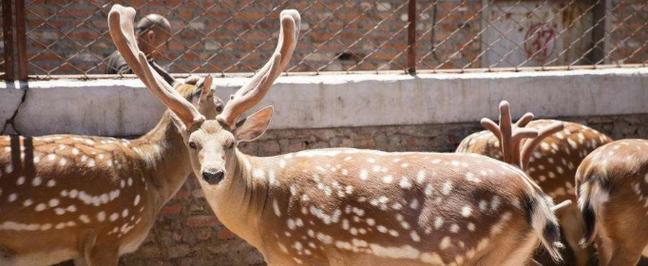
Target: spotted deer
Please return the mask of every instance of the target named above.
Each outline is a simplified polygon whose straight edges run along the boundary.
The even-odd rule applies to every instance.
[[[558,260],[559,234],[557,222],[552,210],[553,204],[523,172],[507,164],[480,155],[405,152],[397,153],[344,148],[310,150],[270,157],[256,157],[242,153],[238,148],[239,143],[253,141],[264,133],[270,121],[273,108],[266,107],[239,121],[241,114],[256,105],[268,91],[280,72],[285,69],[295,48],[300,26],[300,14],[294,10],[283,10],[280,15],[280,31],[278,45],[270,60],[239,90],[229,100],[220,114],[210,117],[201,115],[192,104],[181,97],[146,65],[146,56],[135,48],[128,57],[141,66],[141,74],[151,92],[175,113],[191,158],[191,166],[214,213],[227,228],[259,250],[270,265],[366,265],[371,262],[380,265],[403,263],[409,265],[440,264],[463,265],[522,265],[540,242]],[[124,46],[133,47],[131,9],[113,8],[111,16],[123,16],[121,37]]]
[[[557,202],[570,201],[576,201],[573,182],[576,168],[585,156],[598,147],[611,141],[606,135],[595,130],[580,124],[555,120],[542,119],[533,121],[534,115],[526,112],[515,124],[512,124],[509,104],[504,101],[500,104],[500,126],[485,117],[481,122],[487,130],[475,133],[465,138],[459,145],[456,151],[481,154],[516,165],[522,169],[550,196]],[[577,205],[573,204],[556,211],[567,243],[574,253],[576,264],[585,265],[594,252],[590,249],[584,249],[578,244],[583,232],[583,224]]]
[[[595,241],[599,255],[599,265],[637,265],[642,255],[648,257],[648,180],[648,140],[634,139],[627,139],[611,142],[597,149],[588,155],[581,163],[576,173],[576,184],[579,206],[586,226],[582,245],[589,245]]]
[[[119,255],[135,251],[148,234],[160,209],[178,190],[191,172],[189,156],[179,131],[172,121],[171,113],[167,111],[153,129],[141,137],[133,140],[93,136],[67,135],[51,135],[38,137],[0,136],[0,265],[48,265],[71,259],[82,265],[117,265]],[[198,103],[202,114],[213,115],[219,111],[221,101],[211,93],[209,83],[199,88],[192,85],[178,84],[176,92]]]

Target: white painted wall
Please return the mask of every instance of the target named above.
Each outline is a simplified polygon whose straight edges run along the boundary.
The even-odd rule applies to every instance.
[[[422,74],[415,76],[392,74],[382,74],[299,76],[280,77],[258,108],[271,103],[276,107],[271,129],[339,127],[462,122],[476,121],[485,116],[496,119],[498,102],[503,99],[510,100],[515,115],[530,111],[541,117],[632,114],[648,112],[648,68],[585,70],[533,72],[470,73],[460,74]],[[26,102],[21,106],[15,123],[23,134],[36,135],[55,133],[73,133],[107,135],[139,135],[151,128],[157,121],[163,108],[147,91],[139,80],[56,80],[30,82]],[[18,104],[22,92],[2,84],[0,88],[0,127]],[[219,78],[214,81],[217,85],[217,94],[225,98],[246,82],[246,78]]]

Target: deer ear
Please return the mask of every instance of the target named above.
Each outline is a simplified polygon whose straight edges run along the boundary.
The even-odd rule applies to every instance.
[[[249,116],[243,120],[238,123],[233,133],[236,138],[238,142],[250,142],[256,139],[262,135],[267,129],[272,117],[273,110],[273,106],[267,106]]]
[[[211,89],[213,80],[211,75],[207,75],[209,76],[205,77],[201,85],[202,85],[202,88],[200,96],[201,99],[205,99],[213,96],[213,92]]]

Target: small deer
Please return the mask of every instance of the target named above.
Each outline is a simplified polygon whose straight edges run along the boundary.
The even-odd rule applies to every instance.
[[[584,157],[598,147],[612,140],[606,135],[588,127],[575,123],[544,119],[532,121],[534,117],[532,113],[526,113],[514,124],[512,124],[509,104],[504,100],[500,105],[500,126],[486,118],[482,119],[481,123],[487,130],[471,134],[460,143],[456,151],[481,154],[507,162],[520,167],[550,196],[557,202],[576,201],[573,182],[576,168]],[[583,232],[584,225],[576,204],[557,210],[557,214],[567,243],[574,253],[577,265],[585,265],[594,252],[590,249],[584,249],[578,244]]]
[[[523,172],[507,164],[480,155],[407,152],[394,153],[346,148],[308,150],[271,157],[256,157],[244,154],[236,148],[240,143],[253,141],[264,133],[270,121],[273,108],[266,107],[239,121],[241,114],[256,105],[269,90],[273,82],[285,68],[295,48],[300,26],[300,14],[294,10],[283,10],[280,15],[280,31],[278,45],[270,60],[252,77],[251,81],[232,96],[221,113],[213,117],[204,116],[190,103],[181,97],[146,64],[146,56],[134,48],[128,57],[140,64],[148,89],[175,113],[190,155],[192,168],[214,213],[226,227],[259,250],[270,265],[365,265],[372,263],[383,265],[401,263],[408,265],[440,264],[463,265],[520,265],[525,263],[539,242],[559,260],[559,228],[552,210],[553,204]],[[123,30],[122,39],[125,47],[135,39]],[[113,12],[127,16],[129,10],[113,8]],[[133,23],[131,18],[122,23]]]
[[[68,135],[51,135],[39,137],[0,136],[0,265],[48,265],[71,259],[82,265],[117,265],[119,256],[136,250],[148,234],[160,209],[178,190],[191,172],[189,156],[181,135],[167,110],[155,127],[142,137],[132,140],[92,136]],[[211,93],[210,84],[204,84],[201,89],[193,85],[177,84],[178,93],[185,96],[199,104],[202,114],[215,115],[222,106],[219,99]],[[196,93],[201,93],[201,97],[197,100]]]
[[[586,225],[584,238],[580,244],[589,245],[596,240],[599,259],[599,265],[637,265],[642,255],[648,257],[648,190],[648,140],[632,139],[613,141],[597,149],[588,155],[581,163],[576,173],[576,184],[579,207]]]

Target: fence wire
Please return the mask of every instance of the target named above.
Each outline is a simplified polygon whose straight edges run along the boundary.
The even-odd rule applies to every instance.
[[[144,1],[122,1],[120,4],[133,6],[138,11],[137,20],[148,14],[157,13],[167,18],[171,24],[170,38],[160,49],[159,63],[173,73],[214,73],[253,72],[261,66],[273,51],[278,31],[278,16],[281,9],[294,8],[300,11],[303,18],[300,39],[288,72],[304,72],[380,70],[402,70],[407,67],[408,39],[408,5],[416,3],[415,41],[416,69],[457,69],[540,66],[538,67],[616,64],[648,64],[648,3],[644,0],[442,0],[387,0],[383,1],[299,0],[190,1],[186,0]],[[114,2],[98,1],[28,0],[26,4],[27,61],[30,75],[49,76],[67,74],[88,75],[105,73],[109,56],[115,49],[109,36],[106,21],[107,13]]]
[[[539,67],[614,64],[645,64],[648,59],[646,48],[648,40],[648,2],[640,0],[602,0],[586,1],[578,0],[555,1],[551,0],[537,1],[419,1],[420,18],[417,43],[419,55],[417,59],[418,68],[426,69],[469,68],[524,67],[535,66]]]
[[[4,17],[0,19],[0,79],[3,79],[4,76],[6,71],[5,64],[5,60],[4,53],[5,55],[4,28]],[[3,8],[4,8],[2,4],[0,4],[0,14],[3,14]]]

